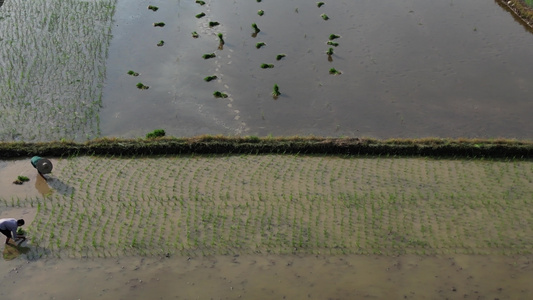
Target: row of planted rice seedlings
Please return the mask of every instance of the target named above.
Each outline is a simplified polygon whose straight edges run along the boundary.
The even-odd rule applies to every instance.
[[[48,0],[25,1],[13,0],[6,4],[0,12],[2,29],[0,34],[0,105],[4,113],[0,114],[0,139],[5,140],[58,140],[62,138],[75,139],[93,138],[99,134],[98,115],[101,104],[101,89],[105,75],[105,62],[110,35],[111,21],[116,0],[108,0],[89,2],[72,0],[68,1]]]
[[[195,254],[268,252],[275,253],[371,253],[394,254],[503,253],[531,253],[531,230],[527,225],[531,220],[532,200],[530,183],[520,177],[533,175],[530,161],[505,167],[506,162],[490,161],[442,161],[418,159],[378,159],[278,156],[181,156],[183,157],[126,159],[81,157],[64,159],[58,162],[56,176],[65,182],[70,173],[74,174],[69,182],[71,194],[54,194],[37,202],[39,212],[30,233],[41,254],[80,256],[158,255],[165,253]],[[356,173],[360,174],[341,193],[313,184],[306,190],[299,187],[303,180],[334,185]],[[494,188],[486,164],[491,164],[496,172],[491,176],[499,176],[508,184]],[[3,206],[31,206],[31,200],[5,199]],[[441,173],[439,185],[431,185],[419,175],[428,173],[431,177]],[[468,176],[455,179],[444,176],[450,168]],[[463,181],[476,188],[462,190]],[[486,181],[471,180],[479,175],[486,176]],[[220,183],[211,185],[215,176]],[[300,178],[298,174],[305,174],[306,178]],[[491,193],[483,192],[492,188]]]

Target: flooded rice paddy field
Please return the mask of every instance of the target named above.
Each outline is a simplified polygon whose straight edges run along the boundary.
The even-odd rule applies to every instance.
[[[55,170],[48,182],[37,176],[27,160],[0,161],[0,217],[25,217],[30,240],[19,246],[4,245],[0,274],[0,297],[8,299],[68,299],[72,298],[131,299],[219,299],[430,298],[521,299],[530,294],[532,247],[532,163],[528,161],[489,161],[249,155],[245,156],[187,156],[124,158],[78,157],[53,159]],[[166,1],[114,0],[10,0],[0,8],[0,139],[35,141],[66,139],[82,140],[102,136],[140,137],[156,128],[163,128],[171,135],[223,134],[234,135],[300,135],[398,137],[492,137],[531,138],[530,65],[533,37],[494,2],[488,1],[330,1],[320,8],[312,1],[208,1],[202,6],[191,0]],[[31,178],[22,187],[10,183],[20,174]],[[339,35],[336,46],[327,44],[331,34]],[[271,93],[276,83],[282,94],[274,100]],[[227,94],[227,98],[213,98],[215,90]],[[255,22],[261,31],[254,36],[251,24]],[[203,79],[214,74],[217,78],[209,83]],[[157,11],[147,10],[148,4],[160,7]],[[141,82],[150,88],[142,90],[135,86]],[[329,74],[332,67],[342,74]],[[219,32],[226,43],[220,46]],[[211,52],[215,58],[201,58]],[[140,76],[127,75],[130,69]]]
[[[105,65],[115,1],[41,0],[30,1],[18,0],[8,0],[0,9],[0,141],[18,140],[33,141],[58,140],[62,138],[82,140],[100,136],[99,111],[102,106],[102,87],[105,77]]]
[[[100,136],[140,137],[156,128],[162,128],[173,136],[190,136],[203,134],[252,135],[296,135],[396,137],[490,137],[531,138],[532,126],[529,120],[532,110],[530,98],[532,35],[494,1],[475,0],[467,2],[450,0],[433,3],[417,0],[385,1],[331,1],[319,8],[314,1],[295,0],[281,1],[207,1],[203,6],[192,0],[166,1],[116,0],[82,1],[37,0],[33,1],[11,0],[0,8],[0,139],[6,140],[43,141],[65,139],[84,140]],[[279,85],[280,97],[273,99],[272,92],[275,84]],[[214,98],[215,90],[226,94],[228,98]],[[252,23],[256,23],[261,32],[253,36]],[[330,41],[339,45],[328,45],[331,33],[340,37]],[[215,58],[203,59],[201,55],[215,53]],[[203,81],[206,76],[217,76],[212,82]],[[222,34],[225,43],[220,47],[218,34]],[[340,75],[329,74],[332,68],[341,71]],[[147,9],[148,5],[158,6],[156,11]],[[138,82],[149,89],[137,89]],[[262,69],[262,63],[274,67]],[[140,76],[127,75],[130,70]],[[325,55],[330,47],[333,55]]]
[[[533,108],[530,100],[532,75],[529,69],[533,36],[494,1],[440,1],[436,3],[414,0],[388,1],[329,1],[319,9],[314,1],[208,1],[202,6],[191,1],[156,2],[160,9],[156,12],[146,9],[147,1],[118,1],[107,67],[108,72],[101,111],[102,131],[105,135],[140,136],[156,128],[164,128],[170,135],[183,136],[219,133],[233,135],[298,135],[398,137],[498,137],[531,138],[532,124],[529,120]],[[331,34],[339,35],[337,47],[326,44]],[[271,94],[275,83],[279,85],[281,96],[275,101]],[[139,90],[134,87],[139,81],[151,87],[147,90]],[[213,91],[226,92],[227,98],[213,98]],[[256,23],[261,31],[253,38],[251,23]],[[217,57],[205,60],[201,55],[213,52]],[[216,81],[204,82],[203,77],[217,75]],[[338,69],[342,75],[329,75],[330,68]],[[140,73],[138,77],[127,76],[130,69]],[[165,22],[165,27],[153,27],[153,22]],[[219,32],[226,43],[219,49]],[[262,63],[273,64],[273,68],[261,69]],[[335,52],[329,59],[326,53],[330,47]],[[282,60],[276,60],[277,54],[286,54]],[[256,44],[261,42],[267,44],[258,50]],[[192,38],[191,32],[198,32],[199,38]],[[217,26],[210,27],[208,22],[219,22]],[[264,10],[264,15],[258,16],[258,10]],[[163,39],[164,47],[156,46]],[[206,15],[201,18],[194,17],[201,13]],[[330,20],[322,20],[325,13]]]
[[[3,279],[0,284],[3,295],[25,299],[40,297],[57,298],[86,296],[118,299],[152,297],[167,299],[222,299],[323,298],[456,298],[522,298],[530,292],[532,248],[531,218],[533,207],[532,188],[533,162],[527,161],[451,160],[270,155],[218,156],[187,156],[120,158],[87,157],[53,158],[54,172],[46,182],[37,176],[27,160],[3,161],[0,165],[1,190],[0,199],[1,216],[23,217],[27,220],[28,240],[19,247],[5,246],[0,268]],[[31,180],[21,186],[10,184],[17,175],[27,175]],[[39,288],[46,281],[49,288]]]

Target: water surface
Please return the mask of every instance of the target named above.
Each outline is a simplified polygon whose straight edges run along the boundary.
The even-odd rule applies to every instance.
[[[261,2],[237,0],[229,2],[211,0],[204,7],[189,1],[161,3],[158,12],[149,11],[143,1],[118,1],[107,71],[108,77],[104,92],[104,108],[101,115],[103,135],[140,136],[156,128],[163,128],[171,135],[186,136],[202,134],[257,135],[301,135],[399,137],[495,137],[530,138],[533,126],[529,120],[533,107],[530,96],[533,75],[529,67],[532,63],[533,36],[495,2],[478,0],[429,2],[417,0],[383,1],[329,1],[321,9],[313,2],[298,0]],[[329,47],[326,43],[331,33],[341,35],[331,62],[325,53]],[[282,95],[275,101],[270,94],[274,84],[278,84]],[[212,94],[217,89],[230,95],[225,99],[215,99]],[[218,50],[217,33],[222,33],[226,42],[222,50]],[[261,31],[256,37],[252,37],[251,23],[257,23]],[[137,90],[134,85],[140,81],[150,86],[149,90]],[[203,60],[202,53],[217,53],[216,59]],[[202,81],[207,75],[217,75],[219,79],[209,83]],[[341,70],[341,75],[335,76],[328,74],[331,67]],[[125,75],[129,68],[142,74],[138,77]],[[275,64],[274,69],[260,69],[261,63]],[[166,22],[165,28],[152,27],[152,22]],[[209,28],[208,21],[218,21],[221,25]],[[255,49],[256,42],[266,42],[266,47]],[[274,58],[281,53],[288,55],[279,62]],[[201,34],[198,39],[191,38],[192,30]],[[207,13],[203,19],[194,18],[200,12]],[[322,12],[331,17],[327,22],[321,18]],[[165,41],[163,48],[155,45],[161,40]],[[256,15],[259,9],[266,11],[263,16]]]

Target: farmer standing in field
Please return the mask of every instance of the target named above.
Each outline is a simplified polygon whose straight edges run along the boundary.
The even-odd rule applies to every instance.
[[[17,233],[17,228],[25,224],[25,221],[22,219],[17,220],[13,218],[6,218],[4,219],[0,219],[0,232],[6,236],[6,240],[5,244],[9,244],[8,243],[11,238],[15,241],[19,240],[20,239],[24,240],[27,239],[23,236],[18,236]]]
[[[53,166],[51,162],[48,159],[37,156],[35,156],[31,158],[31,163],[34,168],[36,168],[39,174],[43,179],[47,180],[47,178],[43,175],[51,173]]]

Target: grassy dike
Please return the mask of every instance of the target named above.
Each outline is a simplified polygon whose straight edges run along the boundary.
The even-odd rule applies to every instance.
[[[529,141],[502,139],[444,139],[436,138],[414,139],[398,139],[380,140],[368,138],[333,138],[311,137],[234,137],[205,135],[196,137],[184,138],[165,137],[150,139],[128,139],[108,138],[96,139],[81,143],[65,141],[31,143],[23,142],[8,142],[0,143],[0,157],[7,158],[29,157],[35,155],[58,157],[62,157],[74,155],[140,155],[195,154],[320,154],[345,155],[400,156],[446,157],[457,158],[513,158],[528,159],[533,157],[533,142]]]
[[[533,2],[529,0],[514,0],[510,1],[506,0],[497,0],[496,2],[503,6],[508,8],[520,18],[529,27],[533,28]]]

